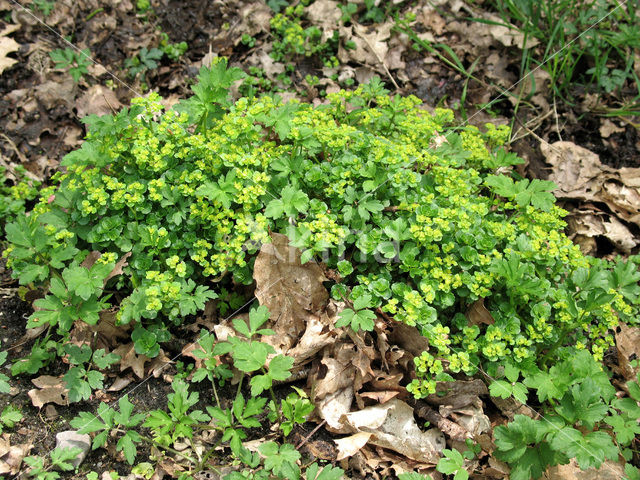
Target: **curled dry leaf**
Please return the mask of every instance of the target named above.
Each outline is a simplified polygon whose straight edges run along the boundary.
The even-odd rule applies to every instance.
[[[115,94],[111,89],[100,85],[95,85],[91,87],[77,100],[75,105],[78,117],[81,118],[91,114],[100,116],[117,112],[122,106]]]
[[[336,457],[338,461],[353,455],[366,445],[373,433],[363,432],[359,432],[355,434],[344,438],[334,440],[338,449],[338,453]]]
[[[314,25],[318,27],[322,30],[322,36],[321,41],[325,42],[332,37],[334,31],[341,22],[342,13],[339,7],[339,3],[332,0],[317,0],[306,8],[306,14],[309,21]]]
[[[62,377],[56,377],[47,375],[43,375],[32,380],[32,382],[37,388],[29,391],[28,393],[34,407],[41,408],[48,403],[55,403],[59,405],[68,405],[67,396],[68,389],[66,387]]]
[[[478,325],[482,324],[487,325],[492,325],[495,321],[491,314],[485,306],[484,304],[484,300],[485,299],[481,298],[477,300],[470,306],[465,315],[468,320],[470,325]]]
[[[481,405],[483,404],[478,400],[477,405],[470,405],[460,408],[456,408],[449,406],[440,406],[440,414],[444,417],[450,417],[459,425],[471,434],[471,436],[476,436],[491,430],[491,423],[489,419],[484,413]]]
[[[609,460],[604,461],[599,469],[592,468],[585,471],[581,470],[574,457],[568,464],[551,467],[545,473],[543,478],[546,480],[617,480],[625,478],[624,463],[616,462]]]
[[[429,395],[425,400],[432,405],[446,405],[452,408],[459,408],[479,402],[479,395],[488,395],[489,392],[484,382],[478,378],[470,381],[457,380],[453,382],[438,382],[436,389],[439,392],[444,393],[444,395],[438,394]]]
[[[578,210],[572,212],[567,221],[570,234],[569,237],[577,243],[585,254],[594,254],[597,250],[597,246],[596,237],[603,237],[609,240],[618,251],[629,253],[638,243],[629,229],[615,217],[604,214],[595,210]]]
[[[382,405],[373,406],[345,415],[345,423],[356,432],[372,433],[368,443],[395,451],[405,456],[424,463],[437,463],[443,449],[446,445],[444,436],[440,430],[433,428],[423,432],[415,422],[413,408],[401,400],[395,398]]]
[[[121,372],[130,367],[134,373],[140,379],[144,377],[144,364],[150,359],[144,355],[137,355],[135,351],[133,342],[119,346],[113,352],[121,357],[120,366],[120,370]]]

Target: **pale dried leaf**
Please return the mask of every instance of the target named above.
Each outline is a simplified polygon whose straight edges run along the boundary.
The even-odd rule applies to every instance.
[[[361,397],[366,398],[373,400],[378,403],[383,404],[395,397],[399,395],[400,392],[396,390],[397,391],[382,391],[364,392],[357,394]]]
[[[21,45],[11,38],[7,37],[7,35],[20,28],[20,25],[14,24],[9,24],[4,27],[2,31],[0,31],[0,75],[7,69],[18,62],[16,59],[8,57],[7,55],[17,51]]]
[[[34,407],[41,408],[48,403],[55,403],[59,405],[68,405],[67,396],[68,389],[66,387],[62,377],[56,377],[47,375],[43,375],[32,380],[32,383],[38,388],[27,391]]]
[[[499,41],[503,45],[506,47],[516,46],[520,49],[528,48],[532,48],[540,43],[537,39],[530,35],[527,37],[525,46],[525,37],[524,32],[513,25],[506,26],[498,25],[480,24],[486,26],[492,37]],[[492,14],[484,14],[484,18],[493,22],[504,23],[504,22],[499,16]]]
[[[23,460],[28,454],[33,447],[32,443],[28,443],[13,445],[10,444],[10,434],[4,433],[0,439],[0,475],[4,475],[8,474],[15,475],[19,473]]]
[[[610,460],[606,460],[599,469],[592,468],[587,470],[581,470],[574,457],[568,464],[551,467],[545,473],[542,478],[545,480],[617,480],[625,478],[624,467],[624,463],[614,462]]]
[[[106,391],[113,392],[121,391],[133,381],[133,379],[131,375],[127,375],[123,377],[117,377],[115,381],[112,384]]]
[[[610,120],[605,118],[602,123],[599,129],[600,135],[604,138],[609,138],[612,134],[617,133],[625,132],[625,128],[617,125]]]
[[[540,147],[546,160],[552,167],[552,172],[549,178],[559,186],[554,192],[557,197],[588,201],[605,203],[613,213],[617,215],[621,220],[635,223],[640,226],[640,168],[628,168],[614,169],[601,163],[597,154],[590,151],[571,142],[562,141],[551,144],[542,143]]]
[[[372,406],[356,412],[351,412],[345,416],[347,424],[356,432],[364,432],[373,433],[368,443],[393,450],[415,460],[426,463],[437,463],[441,455],[442,450],[446,445],[443,434],[437,429],[433,428],[423,432],[415,422],[413,409],[407,403],[395,398],[382,405]]]
[[[355,434],[344,438],[334,440],[338,449],[338,453],[335,459],[338,461],[353,455],[361,449],[369,440],[372,434],[365,432],[359,432]]]
[[[45,109],[51,109],[57,106],[71,107],[74,101],[76,88],[74,83],[63,79],[62,81],[58,82],[50,80],[40,84],[35,88],[35,96]]]
[[[432,405],[446,405],[452,408],[460,408],[478,402],[480,395],[489,395],[487,387],[483,381],[479,379],[468,380],[470,381],[458,380],[452,382],[438,382],[436,388],[436,392],[444,392],[444,395],[438,394],[429,395],[425,400]]]
[[[328,431],[335,433],[349,433],[352,431],[341,421],[350,410],[354,397],[353,387],[349,386],[327,395],[323,398],[319,399],[313,397],[313,389],[312,392],[312,400],[316,408],[315,411],[319,417],[326,421]]]

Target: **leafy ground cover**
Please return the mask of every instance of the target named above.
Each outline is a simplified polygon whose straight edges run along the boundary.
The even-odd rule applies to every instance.
[[[0,223],[4,230],[2,391],[0,468],[3,474],[42,479],[73,478],[343,478],[568,478],[583,469],[613,478],[637,478],[640,407],[637,312],[638,300],[636,187],[637,31],[634,8],[591,1],[568,13],[563,2],[397,3],[280,2],[195,5],[190,10],[166,3],[70,4],[61,1],[0,5],[6,22],[1,38],[4,123]],[[55,433],[72,429],[92,452],[77,468],[78,444],[56,446]],[[580,142],[589,125],[597,125],[601,136]]]

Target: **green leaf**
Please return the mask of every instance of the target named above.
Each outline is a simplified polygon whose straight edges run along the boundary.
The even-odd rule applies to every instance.
[[[51,451],[50,455],[52,466],[56,467],[63,471],[70,471],[75,469],[74,465],[71,463],[82,451],[82,449],[78,447],[74,447],[60,448],[59,447]]]
[[[234,360],[234,366],[245,373],[249,373],[260,369],[265,365],[267,357],[273,348],[263,343],[252,341],[253,342],[241,343],[236,346],[232,352],[232,356]]]
[[[355,310],[361,310],[367,308],[372,307],[372,297],[370,294],[366,293],[365,294],[358,296],[354,301],[353,305]]]
[[[93,354],[92,362],[100,369],[104,369],[113,364],[118,362],[120,360],[120,356],[116,354],[112,353],[106,354],[104,349],[97,349]]]
[[[454,449],[444,449],[442,452],[444,456],[438,461],[436,468],[439,472],[450,475],[459,470],[463,469],[464,459],[461,453]]]
[[[67,344],[64,348],[65,352],[69,355],[69,363],[76,365],[80,365],[88,362],[92,355],[92,351],[89,345],[84,345],[80,346],[73,344]]]
[[[236,174],[235,170],[231,170],[222,178],[215,182],[206,182],[196,190],[196,194],[206,197],[211,201],[220,203],[225,208],[230,208],[233,199],[237,192],[234,184],[236,181]]]
[[[125,458],[130,465],[134,464],[137,453],[136,445],[135,444],[141,441],[141,439],[138,433],[132,430],[128,430],[118,441],[116,445],[116,451],[123,451]]]
[[[491,396],[494,397],[504,398],[505,399],[510,397],[512,393],[512,386],[510,383],[503,380],[496,380],[489,385],[489,391]]]
[[[293,366],[294,358],[279,354],[271,359],[268,372],[270,377],[274,380],[281,381],[285,380],[291,376],[290,370]]]
[[[0,415],[0,422],[9,428],[13,428],[23,417],[21,411],[16,407],[12,405],[7,405],[2,411]]]
[[[268,375],[254,375],[250,381],[251,391],[251,395],[255,397],[259,395],[264,391],[270,389],[272,386],[272,378]]]
[[[327,465],[322,468],[318,474],[319,466],[316,462],[308,466],[305,473],[306,480],[339,480],[343,478],[344,472],[341,468],[335,467],[331,465]]]

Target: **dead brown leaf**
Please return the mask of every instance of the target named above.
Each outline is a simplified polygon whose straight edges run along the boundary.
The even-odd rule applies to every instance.
[[[487,325],[492,325],[495,321],[491,314],[485,306],[484,304],[484,300],[485,299],[481,298],[477,300],[470,306],[465,315],[468,320],[470,325],[478,325],[482,324]]]
[[[359,432],[350,436],[334,440],[338,449],[338,453],[336,457],[338,461],[348,457],[352,456],[362,448],[368,442],[372,435],[372,433],[364,432]]]
[[[87,115],[94,114],[100,116],[117,112],[122,106],[115,94],[111,89],[99,85],[95,85],[91,87],[77,100],[75,105],[78,117],[81,118]]]
[[[322,31],[322,36],[321,41],[325,42],[332,37],[334,31],[339,24],[340,26],[342,13],[339,7],[339,3],[332,0],[317,0],[306,8],[306,14],[310,22],[315,26],[319,27]]]
[[[401,400],[394,398],[384,404],[365,408],[359,411],[349,413],[345,415],[345,423],[355,432],[371,433],[368,443],[395,451],[405,456],[421,462],[437,464],[442,450],[446,445],[443,434],[437,428],[432,428],[426,431],[422,431],[415,422],[413,408]]]
[[[617,125],[610,120],[605,118],[602,123],[599,129],[600,135],[604,138],[608,138],[614,133],[620,133],[625,131],[625,128]]]
[[[453,382],[437,382],[436,391],[440,393],[429,395],[425,400],[432,405],[446,405],[455,408],[460,408],[478,402],[480,395],[488,395],[489,392],[484,382],[478,378],[470,381],[457,380]]]
[[[575,459],[571,459],[568,465],[559,465],[549,468],[544,474],[542,478],[546,480],[618,480],[625,477],[624,470],[624,464],[607,460],[603,463],[599,469],[592,468],[587,470],[581,470]]]
[[[552,168],[552,172],[549,178],[559,186],[554,192],[557,197],[585,201],[605,203],[614,214],[621,220],[634,223],[640,226],[640,168],[626,168],[614,169],[601,163],[598,155],[571,142],[562,141],[551,144],[542,143],[540,147],[545,158]]]
[[[0,474],[3,475],[7,474],[14,475],[18,474],[24,458],[30,451],[33,447],[33,445],[29,443],[13,445],[10,444],[10,434],[6,433],[0,437]]]
[[[615,217],[603,213],[594,209],[575,209],[567,219],[569,231],[569,237],[580,245],[582,251],[586,254],[592,254],[597,252],[597,246],[596,237],[603,237],[609,240],[615,247],[618,250],[626,253],[631,251],[638,243],[631,231],[621,222]]]
[[[28,394],[31,399],[33,406],[41,408],[48,403],[55,403],[59,405],[68,405],[67,396],[68,389],[66,387],[62,377],[56,377],[47,375],[43,375],[32,380],[32,382],[37,388],[29,391]]]
[[[18,43],[7,35],[19,29],[21,25],[15,24],[6,24],[0,32],[0,75],[7,69],[17,63],[16,59],[6,56],[9,54],[17,51],[21,47]]]
[[[120,370],[121,372],[129,368],[131,368],[138,378],[144,378],[144,366],[145,362],[149,361],[149,358],[144,355],[140,355],[136,354],[133,343],[131,343],[118,346],[113,352],[121,357],[120,366]]]
[[[263,245],[255,261],[254,274],[256,285],[255,295],[261,304],[267,307],[271,313],[269,324],[277,335],[265,338],[277,348],[288,350],[294,345],[306,329],[308,320],[321,314],[326,307],[329,296],[322,282],[326,279],[319,265],[312,261],[302,264],[300,260],[301,253],[297,248],[289,246],[289,239],[284,235],[273,233],[271,243]]]
[[[50,80],[40,84],[35,88],[35,96],[45,109],[49,110],[58,106],[71,107],[74,101],[76,88],[75,83],[67,81],[67,79],[61,78],[59,82]]]
[[[113,269],[107,276],[104,281],[105,286],[108,280],[116,276],[123,274],[123,268],[128,265],[127,260],[131,256],[131,252],[128,252],[122,256],[115,265]]]
[[[627,381],[635,378],[637,370],[630,366],[630,360],[640,358],[640,328],[627,326],[626,324],[620,323],[615,335],[619,366],[622,370],[622,374]]]

